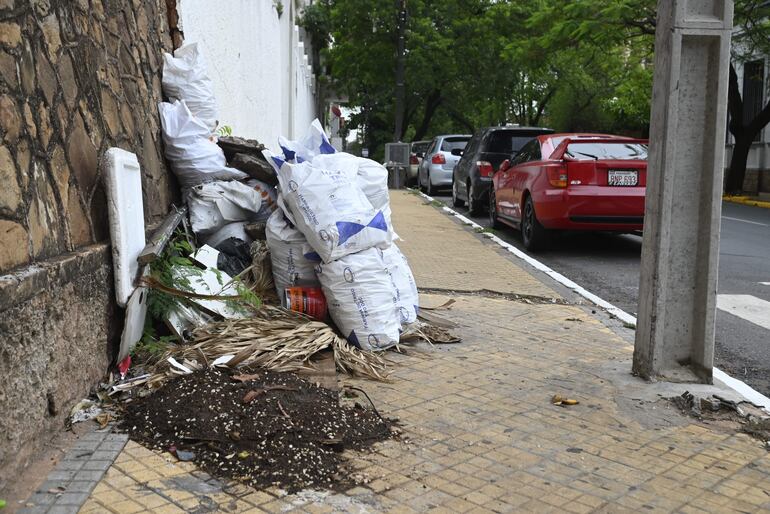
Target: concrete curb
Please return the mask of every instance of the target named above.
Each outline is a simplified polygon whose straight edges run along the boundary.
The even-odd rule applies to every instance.
[[[762,208],[766,208],[770,209],[770,201],[766,201],[754,199],[746,196],[731,196],[725,195],[723,197],[723,201],[739,204],[753,206]]]
[[[488,232],[483,232],[483,235],[525,262],[536,270],[544,273],[559,283],[586,299],[633,328],[636,329],[636,317],[626,312],[587,290],[578,284],[493,234]],[[743,382],[729,375],[718,368],[714,367],[713,372],[714,378],[743,397],[749,402],[761,407],[770,415],[770,399]],[[442,210],[455,217],[463,223],[477,230],[485,230],[482,226],[439,201],[419,191],[419,195],[431,202],[438,202],[443,204]],[[765,203],[770,207],[770,202]]]

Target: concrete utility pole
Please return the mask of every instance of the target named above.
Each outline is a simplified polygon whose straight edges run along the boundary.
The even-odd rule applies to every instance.
[[[723,178],[729,62],[733,9],[733,0],[659,0],[655,48],[655,62],[644,233],[641,266],[638,318],[633,365],[634,372],[648,379],[711,382],[712,378],[722,182]]]
[[[404,114],[405,108],[405,36],[407,12],[406,7],[406,0],[398,0],[397,35],[397,51],[396,74],[395,103],[395,124],[393,142],[400,142],[403,129]]]

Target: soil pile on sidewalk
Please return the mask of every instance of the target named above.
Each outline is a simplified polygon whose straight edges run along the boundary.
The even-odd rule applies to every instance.
[[[307,487],[329,487],[346,482],[341,451],[349,448],[360,449],[391,436],[389,424],[376,413],[357,404],[353,407],[340,406],[337,393],[310,383],[292,374],[260,370],[235,374],[212,368],[172,380],[154,393],[127,405],[123,425],[132,439],[157,450],[175,452],[180,459],[191,460],[214,476],[235,479],[256,487],[277,485],[291,492]]]

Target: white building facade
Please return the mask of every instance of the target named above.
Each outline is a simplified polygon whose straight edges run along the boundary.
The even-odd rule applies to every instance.
[[[206,59],[218,103],[220,124],[232,126],[234,135],[256,139],[270,148],[276,148],[278,135],[295,138],[303,135],[315,116],[315,80],[309,60],[310,52],[309,43],[303,40],[304,31],[297,26],[301,8],[310,2],[306,0],[229,0],[225,2],[206,0],[176,0],[180,27],[186,43],[197,42]]]

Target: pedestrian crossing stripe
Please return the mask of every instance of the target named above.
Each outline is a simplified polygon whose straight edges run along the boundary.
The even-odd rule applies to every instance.
[[[754,324],[770,330],[770,302],[764,300],[751,295],[741,295],[719,294],[717,297],[717,307],[723,311],[741,318]]]

